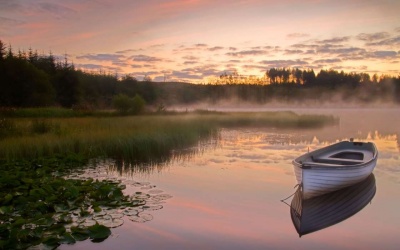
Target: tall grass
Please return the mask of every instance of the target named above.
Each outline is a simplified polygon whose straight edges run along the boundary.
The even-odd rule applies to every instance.
[[[335,123],[335,118],[328,116],[300,116],[290,112],[268,112],[266,113],[231,113],[219,114],[215,113],[168,115],[135,116],[127,117],[87,117],[30,119],[26,118],[8,118],[5,128],[12,127],[12,131],[0,139],[0,159],[10,160],[23,158],[28,159],[56,155],[78,154],[88,158],[97,157],[105,157],[127,159],[132,162],[139,161],[146,161],[157,158],[168,157],[172,150],[184,148],[195,144],[201,139],[217,134],[219,127],[241,127],[245,126],[298,128],[322,126]]]

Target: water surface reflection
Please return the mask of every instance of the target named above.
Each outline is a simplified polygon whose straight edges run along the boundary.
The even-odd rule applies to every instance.
[[[297,190],[290,204],[290,213],[293,224],[300,237],[307,234],[329,227],[347,219],[362,210],[372,200],[375,195],[376,191],[375,177],[372,173],[368,178],[361,182],[349,187],[330,193],[310,199],[304,200],[300,189]]]
[[[146,223],[135,223],[129,220],[122,226],[112,230],[113,236],[100,244],[81,242],[72,246],[62,245],[61,249],[224,249],[391,249],[397,249],[400,242],[398,235],[400,231],[400,201],[395,197],[400,197],[400,160],[399,147],[400,111],[395,110],[380,112],[379,110],[371,111],[345,110],[340,126],[310,130],[287,130],[260,128],[251,128],[223,129],[220,134],[220,139],[209,147],[204,147],[199,152],[171,160],[167,163],[151,167],[151,171],[136,170],[128,164],[120,164],[110,163],[104,173],[111,177],[149,184],[173,196],[163,204],[163,209],[152,211],[154,219]],[[299,238],[294,232],[293,223],[287,209],[279,200],[294,192],[293,185],[295,178],[291,161],[300,154],[351,137],[363,141],[372,141],[378,146],[379,156],[374,175],[379,186],[371,204],[342,222]]]

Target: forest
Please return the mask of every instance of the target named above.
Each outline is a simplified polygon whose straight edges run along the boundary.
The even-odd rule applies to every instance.
[[[179,82],[152,82],[150,76],[141,81],[129,75],[119,77],[110,73],[101,72],[93,73],[77,69],[67,59],[59,60],[51,53],[47,55],[39,55],[37,51],[31,50],[14,52],[10,44],[9,48],[0,40],[0,107],[5,108],[32,107],[45,107],[52,106],[86,110],[105,109],[111,109],[115,103],[115,98],[125,96],[130,98],[139,97],[150,107],[164,109],[171,105],[188,105],[200,103],[207,103],[216,104],[226,101],[233,101],[267,105],[273,102],[316,104],[327,102],[342,102],[346,103],[355,102],[364,104],[387,103],[400,103],[400,76],[376,75],[371,76],[366,73],[349,73],[328,69],[323,69],[316,73],[313,69],[271,68],[265,70],[265,74],[260,78],[249,76],[242,76],[236,73],[229,74],[225,73],[218,76],[206,83],[198,84]]]

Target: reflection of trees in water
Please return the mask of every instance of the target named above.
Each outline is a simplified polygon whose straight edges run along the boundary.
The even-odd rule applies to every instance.
[[[400,141],[397,135],[397,146],[399,153],[400,151]]]
[[[266,138],[265,141],[271,144],[312,144],[325,143],[329,144],[344,140],[348,140],[353,137],[355,140],[366,141],[377,140],[396,141],[399,148],[400,148],[399,144],[400,145],[398,133],[382,133],[376,130],[374,131],[364,131],[366,132],[358,131],[355,133],[349,132],[345,132],[341,131],[336,128],[325,128],[318,130],[294,130],[284,131],[276,130],[275,132],[267,135],[271,138]]]
[[[218,135],[208,139],[201,140],[197,145],[184,149],[170,151],[168,154],[158,155],[151,158],[134,159],[121,157],[111,160],[111,163],[107,164],[109,171],[120,176],[132,176],[140,174],[146,175],[160,172],[172,165],[175,165],[186,162],[191,161],[194,157],[221,146],[228,145],[239,148],[254,146],[257,144],[268,145],[272,146],[277,145],[283,146],[288,145],[314,145],[317,147],[324,144],[331,144],[335,142],[352,138],[363,141],[392,141],[400,151],[400,144],[398,134],[387,134],[377,131],[359,132],[355,134],[351,133],[342,133],[338,126],[318,129],[300,129],[294,130],[282,129],[260,128],[230,129],[224,129]]]
[[[151,174],[155,172],[160,172],[172,164],[179,162],[183,162],[190,161],[194,156],[203,154],[206,151],[214,148],[218,146],[219,141],[218,137],[214,137],[207,140],[202,140],[195,146],[189,148],[177,150],[173,150],[166,155],[162,155],[156,156],[150,159],[149,158],[145,159],[135,160],[127,158],[118,158],[113,160],[114,164],[109,164],[108,170],[116,173],[120,176],[132,176],[136,174]]]

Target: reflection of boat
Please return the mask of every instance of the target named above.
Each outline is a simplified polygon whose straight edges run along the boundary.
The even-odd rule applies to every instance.
[[[370,142],[355,142],[351,141],[343,141],[305,154],[293,160],[294,170],[298,184],[302,187],[303,197],[305,199],[331,192],[345,187],[350,186],[363,180],[369,176],[375,167],[377,160],[378,152],[374,144]]]
[[[300,237],[303,235],[314,232],[338,223],[354,215],[365,207],[373,198],[376,192],[375,178],[373,174],[372,174],[363,181],[354,185],[340,190],[306,200],[302,199],[301,189],[299,187],[296,192],[290,206],[291,206],[290,212],[293,223]]]

